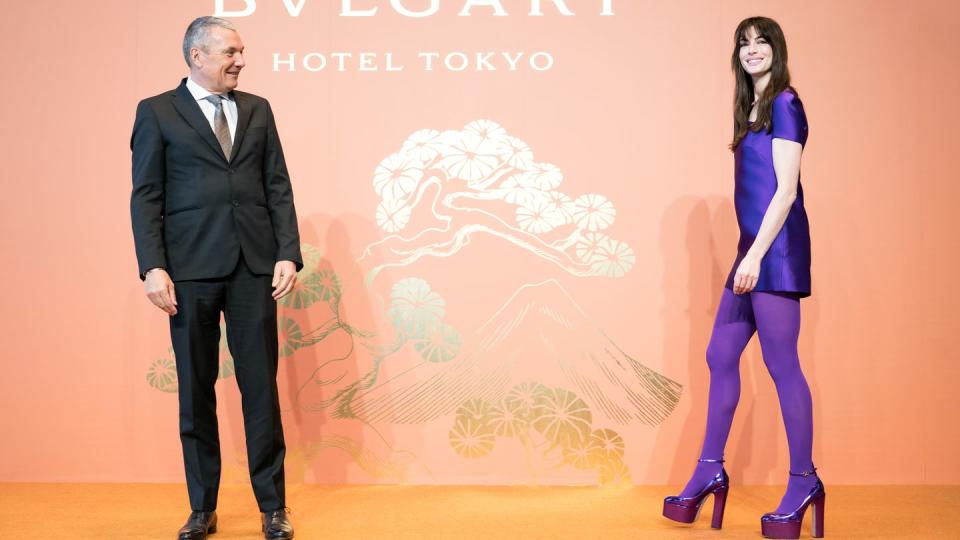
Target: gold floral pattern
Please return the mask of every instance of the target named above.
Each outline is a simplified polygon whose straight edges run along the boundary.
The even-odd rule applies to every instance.
[[[447,324],[440,323],[435,325],[425,339],[415,342],[414,347],[424,360],[431,362],[440,363],[452,360],[458,354],[461,342],[459,333]]]
[[[441,323],[445,313],[445,303],[442,297],[431,289],[429,284],[425,280],[418,278],[407,278],[396,283],[391,290],[391,306],[387,312],[397,329],[409,338],[422,339],[426,338],[435,327]]]
[[[631,482],[631,476],[628,468],[622,459],[616,458],[607,461],[600,465],[599,470],[599,480],[602,485],[629,485]]]
[[[489,411],[490,424],[496,436],[505,437],[526,437],[529,427],[529,408],[525,408],[523,402],[519,400],[509,400],[505,398],[491,405]]]
[[[564,389],[557,388],[543,394],[537,402],[534,411],[533,427],[555,446],[568,446],[582,443],[589,435],[591,431],[592,415],[588,405],[574,393]]]
[[[563,461],[579,469],[590,469],[596,467],[596,460],[591,448],[587,440],[581,440],[562,448]]]
[[[543,384],[532,382],[526,382],[515,385],[507,394],[504,399],[504,403],[509,406],[522,418],[528,421],[534,420],[533,414],[537,411],[536,404],[551,390]]]
[[[501,399],[491,402],[481,399],[471,399],[464,402],[456,410],[453,428],[450,433],[451,444],[457,453],[469,458],[480,458],[492,451],[497,437],[517,440],[528,450],[540,450],[545,459],[552,461],[559,452],[560,463],[580,470],[597,472],[599,484],[609,485],[630,483],[630,472],[623,460],[625,453],[624,437],[612,429],[601,428],[593,429],[592,414],[587,403],[571,391],[561,388],[551,388],[536,382],[524,382],[513,386]]]
[[[146,375],[147,380],[151,387],[164,392],[173,393],[177,392],[177,388],[178,380],[174,361],[167,358],[163,358],[155,361],[150,366]]]
[[[280,343],[279,352],[279,357],[284,357],[292,355],[295,351],[301,347],[303,343],[303,334],[297,322],[291,318],[287,317],[281,317],[278,321],[279,343]]]
[[[457,410],[455,414],[457,419],[463,419],[479,423],[487,427],[491,416],[491,407],[489,403],[481,399],[472,399],[462,404]]]
[[[625,443],[623,438],[616,431],[609,429],[597,429],[592,432],[587,444],[592,456],[593,454],[595,464],[599,464],[618,459],[622,459],[625,454]]]
[[[491,452],[495,443],[495,435],[488,424],[475,420],[468,415],[464,416],[458,415],[453,428],[449,434],[449,439],[454,450],[459,454],[464,457],[473,459],[483,457]]]
[[[282,306],[293,309],[303,309],[309,307],[318,301],[328,302],[332,299],[339,300],[340,296],[340,285],[339,278],[331,271],[326,269],[316,272],[312,272],[295,282],[294,289],[279,301]]]

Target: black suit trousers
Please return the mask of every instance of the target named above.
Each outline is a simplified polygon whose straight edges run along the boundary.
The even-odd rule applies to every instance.
[[[236,379],[242,396],[242,406],[251,481],[260,510],[264,512],[285,508],[284,462],[285,450],[276,380],[278,360],[277,306],[272,297],[271,276],[252,274],[241,254],[236,268],[228,277],[175,282],[178,313],[170,319],[171,336],[176,359],[180,409],[180,432],[190,504],[193,511],[211,511],[216,508],[221,466],[215,387],[219,370],[220,317],[224,314],[228,346],[234,361]]]

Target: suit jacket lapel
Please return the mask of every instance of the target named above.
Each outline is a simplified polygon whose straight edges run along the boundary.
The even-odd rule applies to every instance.
[[[236,102],[238,115],[237,120],[237,124],[232,147],[231,163],[237,157],[238,151],[241,146],[242,140],[248,126],[251,115],[251,104],[247,98],[242,94],[234,92],[233,97]]]
[[[201,135],[201,136],[214,151],[226,161],[226,158],[220,145],[207,120],[195,99],[186,86],[186,80],[185,78],[175,92],[174,105],[178,112],[191,127]]]

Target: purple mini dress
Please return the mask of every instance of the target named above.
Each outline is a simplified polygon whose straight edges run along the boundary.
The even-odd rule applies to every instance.
[[[759,230],[765,213],[778,186],[772,158],[772,139],[779,138],[806,144],[808,127],[802,103],[795,93],[787,89],[775,97],[772,108],[772,131],[749,131],[735,149],[735,206],[740,235],[738,254],[725,286],[732,290],[736,270],[754,241]],[[803,202],[803,190],[798,180],[797,196],[781,229],[762,260],[755,291],[795,293],[798,297],[809,297],[811,289],[810,266],[811,256],[809,226]]]

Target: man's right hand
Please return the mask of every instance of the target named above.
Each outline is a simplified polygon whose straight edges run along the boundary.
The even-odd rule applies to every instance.
[[[165,270],[161,268],[157,268],[149,271],[145,276],[144,287],[146,295],[152,303],[167,313],[172,316],[177,314],[177,304],[175,295],[174,284]]]

